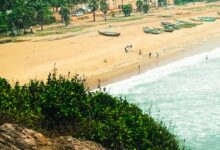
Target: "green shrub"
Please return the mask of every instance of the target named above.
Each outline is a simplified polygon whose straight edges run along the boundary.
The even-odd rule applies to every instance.
[[[143,5],[143,1],[141,0],[137,0],[136,3],[137,11],[141,12],[142,10]]]
[[[144,13],[147,13],[149,10],[149,5],[148,4],[144,4],[142,7]]]
[[[7,23],[5,19],[1,13],[0,14],[0,33],[3,33],[9,30],[8,27]]]
[[[112,17],[115,17],[115,13],[116,12],[112,11],[110,12]]]
[[[132,5],[131,4],[127,4],[122,6],[122,10],[125,16],[125,17],[130,16],[130,15],[132,11]]]
[[[171,133],[169,131],[164,124],[157,122],[150,116],[143,113],[141,109],[119,97],[113,97],[106,93],[100,92],[90,92],[85,89],[84,80],[77,76],[73,77],[56,76],[56,71],[48,76],[47,82],[32,80],[29,83],[22,86],[17,82],[15,86],[11,86],[5,79],[0,78],[0,123],[9,122],[16,123],[31,127],[37,130],[43,131],[48,134],[63,135],[72,135],[79,138],[95,141],[110,149],[114,149],[121,150],[126,149],[130,150],[133,149],[140,150],[153,149],[158,150],[169,149],[176,150],[181,148],[179,140]]]

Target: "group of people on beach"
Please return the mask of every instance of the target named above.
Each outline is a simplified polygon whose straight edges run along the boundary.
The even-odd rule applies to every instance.
[[[125,53],[128,53],[130,50],[131,52],[133,47],[132,44],[128,44],[130,45],[126,45],[124,48]],[[101,81],[102,80],[98,79],[98,88],[101,88]],[[151,59],[153,54],[154,53],[150,52],[148,54],[148,58]],[[138,68],[139,74],[141,70],[141,65],[139,63]],[[156,52],[156,58],[159,58],[159,52]],[[140,55],[142,55],[142,50],[139,50],[138,53]],[[104,59],[104,62],[107,63],[108,62],[107,59]]]
[[[128,51],[131,50],[133,46],[132,45],[132,44],[125,46],[124,50],[125,50],[126,53],[130,52]]]
[[[125,53],[127,53],[131,50],[132,50],[133,47],[132,44],[128,44],[130,45],[126,45],[124,48]],[[152,54],[150,51],[148,55],[149,57],[150,59],[152,55]],[[142,50],[139,50],[138,54],[141,55],[142,55]],[[158,58],[159,58],[159,54],[157,51],[156,56]]]

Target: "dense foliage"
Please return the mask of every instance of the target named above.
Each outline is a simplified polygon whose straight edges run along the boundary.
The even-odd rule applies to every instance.
[[[67,6],[65,5],[63,5],[60,10],[59,13],[61,16],[63,21],[64,21],[66,26],[69,24],[70,20],[70,12]]]
[[[122,10],[125,16],[125,17],[130,16],[130,15],[132,12],[132,5],[131,4],[127,4],[122,6]]]
[[[99,4],[97,0],[90,0],[88,1],[89,3],[89,8],[90,6],[92,13],[93,11],[93,21],[95,22],[96,21],[95,17],[95,13],[97,10],[99,6]]]
[[[149,10],[149,5],[147,4],[143,4],[142,9],[144,13],[147,13]]]
[[[141,12],[142,10],[143,5],[143,1],[141,0],[137,0],[136,3],[137,11]]]
[[[115,149],[119,150],[128,149],[144,150],[148,149],[162,150],[167,149],[171,150],[181,149],[178,141],[174,135],[170,133],[166,127],[161,123],[156,122],[151,116],[145,114],[136,106],[125,101],[124,99],[110,96],[106,93],[100,92],[90,92],[85,89],[84,80],[76,76],[72,77],[56,76],[56,71],[48,76],[47,82],[32,80],[29,83],[22,86],[17,82],[14,86],[10,85],[5,79],[0,78],[0,123],[8,122],[21,124],[48,133],[59,134],[68,134],[76,137],[95,141],[110,149]]]
[[[106,16],[108,9],[109,11],[109,7],[107,1],[107,0],[100,0],[100,10],[103,12],[105,20],[106,22]]]
[[[177,4],[183,4],[193,2],[210,2],[219,1],[217,0],[175,0],[174,3]]]
[[[41,30],[43,30],[43,25],[45,24],[49,24],[55,21],[54,17],[53,17],[49,7],[50,6],[48,2],[43,0],[10,0],[8,1],[1,1],[0,9],[0,13],[2,17],[2,20],[0,23],[0,32],[10,31],[12,35],[20,34],[22,28],[24,31],[24,33],[27,33],[25,29],[29,28],[34,25],[38,25],[37,24],[41,26]],[[2,27],[2,22],[4,23],[3,29]]]

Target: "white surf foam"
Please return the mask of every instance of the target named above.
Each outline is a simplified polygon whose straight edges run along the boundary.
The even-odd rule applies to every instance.
[[[114,94],[120,94],[127,93],[127,91],[131,88],[136,86],[139,85],[156,81],[164,77],[174,73],[180,71],[189,66],[191,66],[199,63],[203,61],[207,61],[211,59],[214,59],[220,57],[220,48],[215,48],[214,50],[193,56],[185,58],[181,60],[175,62],[149,70],[142,74],[135,76],[132,77],[115,83],[107,85],[105,88],[106,88],[107,92]]]

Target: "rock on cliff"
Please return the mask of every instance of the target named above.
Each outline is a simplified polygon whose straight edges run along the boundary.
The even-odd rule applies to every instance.
[[[0,126],[0,149],[3,150],[107,150],[104,148],[99,144],[93,142],[81,140],[78,140],[70,136],[63,136],[53,139],[48,138],[44,136],[44,135],[33,130],[21,127],[17,125],[7,123]]]

